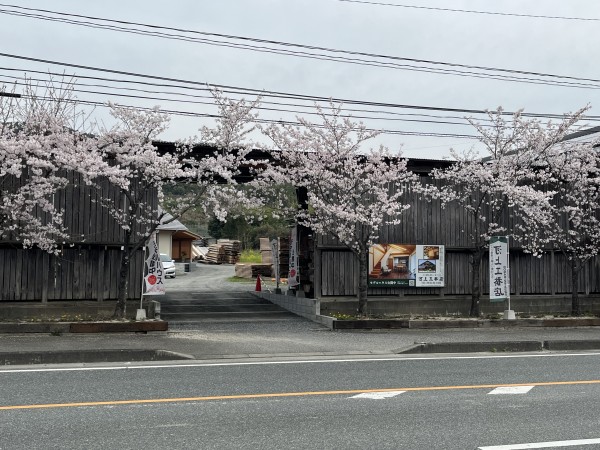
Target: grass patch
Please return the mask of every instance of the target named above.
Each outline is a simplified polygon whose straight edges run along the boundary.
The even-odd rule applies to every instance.
[[[233,277],[226,278],[228,282],[241,283],[256,283],[256,280],[247,278],[233,276]]]
[[[243,250],[240,256],[240,263],[262,263],[262,259],[260,251],[256,250],[248,249],[244,250]]]

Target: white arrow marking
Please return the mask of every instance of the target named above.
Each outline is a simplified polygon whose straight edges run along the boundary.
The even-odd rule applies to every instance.
[[[394,397],[407,391],[389,391],[387,392],[377,392],[363,393],[352,396],[351,398],[373,399],[376,400]]]
[[[565,447],[589,445],[600,443],[600,439],[584,439],[580,440],[558,441],[547,442],[531,443],[520,444],[504,445],[493,446],[478,447],[479,450],[514,450],[535,449],[548,448]]]
[[[518,394],[525,394],[529,392],[534,386],[507,386],[501,387],[496,388],[487,394],[489,395]]]

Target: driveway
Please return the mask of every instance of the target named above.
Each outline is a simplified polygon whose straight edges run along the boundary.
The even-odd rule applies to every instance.
[[[246,282],[233,282],[228,279],[234,275],[234,265],[218,265],[198,264],[192,268],[191,272],[180,274],[174,279],[166,279],[167,294],[161,300],[161,317],[170,322],[170,329],[176,328],[180,325],[190,325],[206,322],[221,322],[303,320],[284,309],[252,294],[256,287],[256,283],[253,279]]]

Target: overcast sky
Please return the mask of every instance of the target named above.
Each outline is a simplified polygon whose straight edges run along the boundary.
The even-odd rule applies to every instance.
[[[21,0],[10,5],[167,27],[404,58],[567,76],[600,81],[598,57],[600,50],[600,2],[595,0],[502,0],[492,1],[408,0],[381,0],[387,4],[592,19],[587,21],[445,11],[334,0],[129,0],[93,2],[72,0]],[[493,109],[502,105],[507,112],[522,108],[531,113],[561,114],[591,103],[590,116],[600,116],[600,82],[528,75],[519,76],[537,80],[592,84],[581,88],[480,78],[481,70],[444,65],[427,65],[395,59],[337,53],[329,55],[368,60],[370,65],[355,64],[254,51],[115,31],[12,15],[6,11],[50,15],[46,13],[16,9],[6,4],[0,7],[0,53],[196,82],[364,102],[474,110]],[[214,115],[216,108],[208,104],[169,102],[173,99],[206,102],[204,90],[181,90],[182,83],[168,82],[176,87],[147,86],[78,78],[81,83],[106,85],[110,87],[80,85],[78,89],[105,93],[77,93],[80,99],[140,106],[161,105],[164,109]],[[474,135],[474,130],[462,119],[467,113],[364,105],[345,104],[354,111],[354,116],[379,117],[363,119],[369,127],[397,132],[460,135]],[[439,158],[447,155],[450,146],[460,151],[474,145],[474,140],[451,136],[418,136],[385,133],[378,140],[395,151],[402,146],[407,157]],[[10,82],[28,72],[33,78],[44,78],[31,70],[167,84],[167,82],[0,56],[0,82]],[[210,118],[174,116],[164,139],[171,140],[193,136],[203,124],[210,125]],[[460,70],[478,73],[477,77],[380,67],[390,63],[430,69]],[[256,45],[299,52],[312,52],[322,59],[326,52],[229,38],[228,45]],[[265,103],[265,107],[310,112],[303,106],[311,103],[292,99],[265,97],[265,101],[294,104],[290,107]],[[260,114],[266,119],[293,120],[294,113],[266,110]],[[149,100],[105,95],[111,93],[159,97],[164,100]],[[185,34],[191,38],[224,39],[200,34]],[[161,29],[143,28],[172,35],[185,33]],[[508,72],[484,71],[493,76],[515,75]],[[130,88],[167,92],[163,94],[134,91]],[[600,125],[595,118],[585,126]]]

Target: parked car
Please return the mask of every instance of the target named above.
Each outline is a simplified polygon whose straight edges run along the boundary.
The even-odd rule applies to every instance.
[[[167,278],[172,277],[170,278],[175,278],[176,276],[175,261],[172,259],[166,254],[160,254],[160,259],[162,263],[165,277]]]

